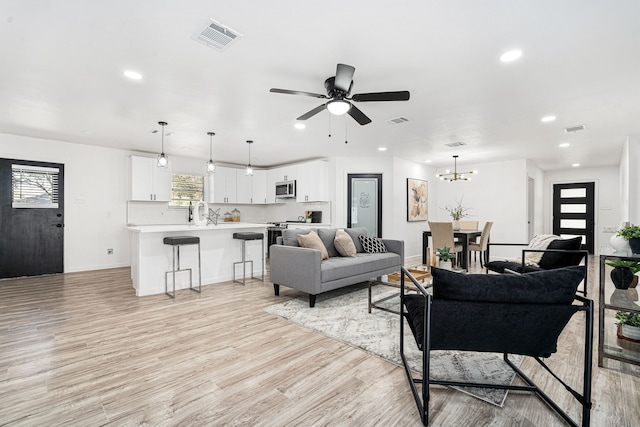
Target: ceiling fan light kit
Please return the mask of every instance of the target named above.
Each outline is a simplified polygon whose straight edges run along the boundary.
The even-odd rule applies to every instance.
[[[479,172],[476,170],[465,172],[457,172],[457,161],[458,155],[453,155],[454,161],[454,168],[453,172],[447,169],[445,173],[436,174],[436,177],[444,181],[451,182],[461,180],[471,180],[471,178],[466,176],[467,174],[471,175]]]
[[[164,128],[167,124],[167,122],[166,122],[161,121],[157,123],[162,127],[161,135],[162,141],[161,152],[159,156],[158,154],[157,161],[157,166],[160,167],[164,168],[168,167],[168,156],[165,155],[164,150]]]
[[[327,109],[331,114],[338,115],[348,114],[361,125],[365,125],[371,122],[371,119],[367,116],[351,102],[407,101],[410,97],[410,93],[406,91],[366,93],[350,95],[353,84],[354,67],[344,64],[337,64],[336,75],[326,79],[324,85],[328,95],[307,92],[273,88],[269,92],[276,93],[306,96],[323,99],[328,99],[329,101],[313,109],[297,118],[297,120],[306,120]]]

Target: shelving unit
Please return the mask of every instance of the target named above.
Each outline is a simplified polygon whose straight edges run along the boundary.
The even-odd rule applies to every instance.
[[[640,305],[638,299],[638,292],[636,288],[622,289],[616,289],[609,276],[606,262],[616,260],[628,260],[640,262],[640,254],[613,252],[612,254],[600,254],[599,291],[599,330],[598,353],[598,366],[603,367],[604,358],[612,359],[631,364],[640,365],[640,343],[632,342],[618,337],[615,315],[616,311],[622,311],[640,314]]]

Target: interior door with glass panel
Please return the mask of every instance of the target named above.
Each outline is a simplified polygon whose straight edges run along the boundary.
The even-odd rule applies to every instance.
[[[586,249],[590,254],[594,254],[594,233],[595,229],[594,200],[594,194],[595,182],[586,182],[584,183],[554,184],[553,189],[553,233],[564,238],[569,238],[578,236],[582,236],[582,245],[581,249]]]
[[[0,278],[5,278],[59,273],[63,273],[64,201],[64,165],[59,164],[8,159],[0,159]]]
[[[378,237],[382,237],[382,174],[348,174],[348,186],[347,195],[348,199],[347,214],[347,227],[366,227],[368,236]]]

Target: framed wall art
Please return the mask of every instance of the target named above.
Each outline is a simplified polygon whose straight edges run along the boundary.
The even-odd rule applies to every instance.
[[[407,178],[407,221],[411,222],[414,221],[426,221],[428,217],[427,206],[428,206],[427,199],[427,181],[413,178]]]

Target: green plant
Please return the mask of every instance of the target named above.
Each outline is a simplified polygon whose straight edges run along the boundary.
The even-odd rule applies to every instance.
[[[629,261],[616,260],[612,261],[606,262],[606,264],[612,267],[624,267],[629,268],[629,269],[634,275],[639,272],[640,272],[640,263],[635,261]]]
[[[466,212],[472,208],[466,208],[462,206],[462,197],[460,200],[456,200],[456,205],[454,206],[446,205],[444,209],[449,213],[454,220],[459,220],[470,215]]]
[[[622,237],[626,240],[628,240],[632,238],[640,238],[640,226],[636,225],[628,225],[619,230],[616,235],[620,237]]]
[[[445,247],[436,250],[436,256],[442,261],[448,261],[455,257],[455,255],[451,253],[450,252],[450,247],[445,246]]]
[[[640,314],[625,312],[618,311],[615,316],[618,321],[619,319],[619,324],[623,324],[640,328]]]

